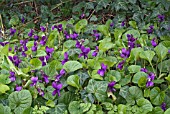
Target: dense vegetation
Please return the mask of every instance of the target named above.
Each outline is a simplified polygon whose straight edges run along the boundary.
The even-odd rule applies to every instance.
[[[0,114],[170,114],[170,0],[27,0],[0,0],[0,83]]]

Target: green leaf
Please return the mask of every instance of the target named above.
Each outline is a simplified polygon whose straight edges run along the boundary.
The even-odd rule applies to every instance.
[[[14,112],[17,114],[22,114],[22,113],[24,110],[25,109],[31,106],[32,102],[32,98],[31,93],[27,90],[22,90],[18,92],[17,91],[10,94],[8,98],[9,102],[9,105],[11,109],[14,109]]]
[[[36,58],[37,57],[46,56],[46,52],[43,50],[37,50]]]
[[[129,21],[129,25],[133,27],[134,28],[138,27],[137,26],[136,22],[134,21]]]
[[[122,35],[125,31],[125,29],[123,29],[115,28],[114,31],[114,36],[116,40],[120,39],[122,36]]]
[[[106,25],[98,25],[97,30],[99,31],[106,36],[110,36],[109,29]]]
[[[9,50],[8,52],[9,46],[9,44],[5,45],[1,50],[1,53],[5,55],[8,55]]]
[[[81,86],[79,82],[80,80],[79,76],[76,75],[72,75],[68,77],[67,80],[67,84],[70,85],[79,89]]]
[[[155,87],[151,90],[150,95],[150,99],[152,103],[152,104],[157,105],[161,105],[164,100],[165,96],[165,92],[163,91],[159,91],[161,90],[157,87]]]
[[[147,50],[149,51],[142,51],[140,54],[140,56],[141,58],[146,60],[150,62],[150,64],[155,54],[155,52],[153,51]]]
[[[131,51],[130,56],[130,60],[134,60],[134,58],[136,62],[139,57],[139,55],[143,50],[143,48],[133,48]]]
[[[170,67],[169,62],[170,64],[170,59],[166,60],[164,60],[161,64],[161,61],[158,65],[158,69],[162,71],[163,72],[169,72],[170,71]]]
[[[118,114],[126,114],[126,105],[120,104],[118,106]]]
[[[44,96],[45,99],[50,100],[54,100],[55,96],[52,95],[52,93],[55,89],[51,86],[48,86],[46,89],[47,92],[46,93]]]
[[[114,44],[111,42],[101,42],[99,45],[99,50],[105,51],[104,52],[109,50],[110,49],[114,47]]]
[[[166,114],[170,114],[170,108],[169,108],[163,113]]]
[[[116,81],[116,82],[120,81],[121,77],[121,75],[119,71],[113,70],[109,70],[111,71],[107,72],[107,76],[114,76],[115,78],[115,80],[108,80],[111,81]]]
[[[148,114],[165,114],[163,110],[162,111],[161,107],[154,107],[152,112]],[[168,112],[167,114],[169,114]]]
[[[140,71],[141,67],[142,66],[136,65],[130,65],[128,68],[128,69],[130,73],[135,73]]]
[[[82,64],[77,61],[69,61],[65,63],[63,67],[67,72],[73,72],[77,70],[82,68]]]
[[[82,111],[85,112],[89,110],[91,106],[91,103],[80,103],[80,107],[84,110]]]
[[[10,107],[6,106],[3,106],[3,104],[0,104],[0,114],[12,114],[11,111]]]
[[[64,113],[67,109],[66,105],[62,103],[60,103],[56,105],[55,108],[55,113],[58,114],[64,114]]]
[[[147,77],[147,74],[143,72],[137,72],[133,77],[132,82],[137,84],[141,77]]]
[[[93,93],[94,94],[98,101],[104,101],[106,97],[106,92],[108,83],[105,81],[96,81],[92,79],[91,80],[90,79],[86,89],[88,91],[86,92]]]
[[[19,23],[19,19],[17,15],[16,15],[12,16],[12,17],[9,22],[10,25],[17,25]]]
[[[119,83],[123,86],[131,82],[131,80],[132,76],[129,75],[125,76],[123,79],[122,77]]]
[[[5,92],[11,89],[6,85],[0,83],[0,93],[7,93]]]
[[[156,46],[154,50],[156,51],[156,53],[161,61],[162,60],[163,60],[168,52],[168,49],[164,46],[160,44],[157,46]]]
[[[66,47],[67,49],[71,49],[70,48],[75,46],[76,42],[73,40],[68,40],[64,42],[64,47]]]
[[[147,113],[151,111],[152,111],[153,106],[152,105],[149,101],[150,100],[148,100],[144,98],[141,98],[137,100],[137,104],[143,111],[143,113]]]
[[[128,89],[129,91],[129,86],[123,86],[125,87],[121,87],[119,92],[119,96],[120,95],[124,98],[126,99],[129,93]]]
[[[47,106],[54,107],[55,105],[54,101],[50,100],[49,99],[46,103]]]
[[[108,102],[103,102],[102,104],[105,110],[112,110],[113,108],[113,104]]]
[[[146,86],[147,78],[145,77],[141,77],[138,81],[138,86],[141,87],[145,87]]]
[[[58,100],[59,103],[63,103],[67,105],[69,105],[70,102],[76,100],[76,97],[74,93],[72,92],[68,92],[70,91],[62,93],[62,97],[61,95]]]
[[[32,65],[31,69],[32,67],[32,70],[39,69],[43,66],[42,65],[41,61],[37,58],[34,58],[30,60],[30,64]]]
[[[80,33],[82,29],[86,27],[88,23],[86,19],[83,19],[81,20],[77,23],[76,23],[75,27],[75,31],[78,33]]]
[[[72,101],[69,105],[68,109],[70,113],[71,114],[83,114],[83,110],[80,106],[80,103],[77,101]]]

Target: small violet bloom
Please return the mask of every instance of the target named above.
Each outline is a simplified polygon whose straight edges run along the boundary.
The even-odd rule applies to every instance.
[[[121,24],[122,27],[126,26],[125,25],[125,21],[122,21]]]
[[[153,73],[149,73],[148,77],[147,78],[147,82],[146,87],[151,87],[155,84],[151,81],[153,81],[155,77],[155,74]]]
[[[12,35],[12,36],[16,33],[16,29],[10,28],[10,35]]]
[[[38,77],[31,77],[31,82],[32,80],[31,86],[35,86],[38,80]]]
[[[122,70],[123,66],[125,62],[125,60],[124,60],[120,62],[117,67],[118,69]]]
[[[50,83],[49,82],[49,78],[48,80],[49,77],[45,74],[43,72],[43,79],[46,84]]]
[[[65,75],[66,72],[65,69],[61,69],[60,72],[61,73],[56,76],[56,80],[54,81],[58,81],[56,82],[60,81],[60,78],[64,75]]]
[[[165,16],[160,14],[157,16],[159,18],[159,22],[163,22],[165,18]]]
[[[13,82],[16,80],[15,72],[11,71],[10,72],[10,76],[9,77],[12,83]]]
[[[43,55],[42,57],[39,57],[40,61],[42,62],[42,66],[45,66],[46,64],[46,59]]]
[[[100,68],[97,73],[101,76],[105,76],[103,75],[105,74],[107,69],[107,65],[104,65],[102,62],[101,66],[101,70]]]
[[[39,94],[39,95],[44,96],[45,94],[43,90],[39,88],[37,88],[37,90]]]
[[[70,34],[70,37],[74,40],[76,40],[79,35],[75,32],[72,33],[74,34]]]
[[[120,55],[122,58],[128,58],[130,55],[130,51],[125,48],[122,48],[122,51]]]
[[[150,25],[148,30],[147,31],[148,35],[149,34],[153,33],[154,26],[152,25]]]
[[[46,44],[47,38],[46,36],[42,36],[42,39],[40,40],[40,44],[44,46]]]
[[[60,95],[60,91],[62,87],[62,86],[61,82],[59,85],[57,82],[53,82],[52,85],[53,88],[55,89],[52,93],[52,94],[54,97],[57,93],[59,97]]]
[[[37,50],[37,46],[38,46],[36,41],[34,41],[34,46],[32,46],[31,50],[34,52],[38,51]]]
[[[59,24],[57,27],[58,31],[61,32],[63,30],[62,25],[63,24]]]
[[[110,27],[113,27],[114,25],[113,21],[110,25]]]
[[[40,26],[41,31],[44,32],[45,32],[46,28],[44,26]]]
[[[70,36],[67,32],[68,31],[64,31],[64,35],[67,40],[68,38],[69,40]]]
[[[99,41],[100,35],[97,31],[98,30],[93,30],[93,35],[96,39],[96,42],[98,39]]]
[[[115,86],[116,82],[114,81],[113,81],[109,83],[108,86],[110,92],[115,92],[116,90],[117,89],[113,88]]]
[[[81,13],[80,19],[83,19],[85,16],[84,12],[82,15]]]
[[[169,55],[170,54],[170,50],[168,50]]]
[[[92,56],[96,57],[99,51],[99,49],[97,45],[95,49],[95,50],[92,54]]]
[[[22,16],[21,22],[24,23],[25,22],[25,18],[23,17]]]
[[[79,54],[79,58],[83,56],[84,56],[84,59],[88,58],[88,53],[90,52],[90,48],[88,46],[87,48],[83,46],[81,46],[81,51],[83,52]]]
[[[50,54],[54,52],[54,48],[49,48],[47,45],[45,49],[47,54]]]
[[[157,46],[156,38],[153,38],[151,41],[152,46],[155,47]]]
[[[143,72],[147,73],[149,71],[145,68],[141,68],[140,71]]]
[[[64,60],[62,60],[61,64],[63,65],[69,60],[68,57],[68,53],[66,51],[64,54]]]
[[[132,34],[130,35],[131,34],[127,34],[128,42],[128,46],[131,52],[131,49],[135,47],[135,43],[136,39],[134,38]]]
[[[22,90],[22,86],[20,86],[16,85],[15,90],[17,91],[21,91]]]
[[[39,38],[39,36],[38,35],[34,35],[34,39],[36,42]]]
[[[33,35],[34,30],[32,29],[31,29],[28,34],[29,37],[32,37]]]
[[[166,103],[164,101],[161,105],[162,110],[165,111],[166,111]]]

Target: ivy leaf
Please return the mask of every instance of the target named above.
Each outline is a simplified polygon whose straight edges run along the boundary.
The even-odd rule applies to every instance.
[[[76,75],[72,75],[68,77],[67,80],[67,84],[70,85],[79,89],[81,87],[79,81],[80,80],[79,76]]]
[[[152,105],[149,101],[150,100],[148,100],[144,98],[141,98],[137,100],[137,104],[143,111],[143,113],[147,113],[151,111],[152,111],[153,106]]]
[[[77,61],[69,61],[65,63],[63,67],[67,72],[73,72],[77,70],[82,68],[82,64]]]
[[[106,92],[108,84],[106,81],[96,81],[93,79],[91,79],[91,81],[90,79],[86,89],[88,91],[86,92],[93,93],[94,94],[98,101],[104,101],[106,97]]]
[[[9,102],[9,105],[11,109],[14,109],[14,112],[18,114],[22,114],[22,113],[24,110],[25,109],[31,106],[32,101],[32,97],[30,92],[27,90],[22,90],[18,92],[17,91],[10,94],[8,98]]]
[[[159,91],[161,90],[157,87],[155,87],[151,90],[150,95],[150,99],[152,103],[152,104],[157,105],[161,105],[164,100],[165,96],[165,92],[163,91]]]

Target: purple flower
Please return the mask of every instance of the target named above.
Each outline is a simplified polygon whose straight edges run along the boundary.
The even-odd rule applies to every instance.
[[[122,21],[121,24],[122,27],[126,26],[125,25],[125,21]]]
[[[166,111],[166,103],[164,101],[161,105],[162,110],[165,111]]]
[[[136,40],[131,33],[131,35],[129,34],[127,34],[128,42],[129,51],[131,51],[131,49],[135,47],[135,42]]]
[[[148,35],[149,34],[153,33],[154,26],[152,25],[150,25],[148,30],[147,31]]]
[[[34,30],[32,29],[31,28],[28,34],[29,37],[32,37]]]
[[[39,36],[38,35],[34,35],[34,39],[36,42],[39,38]]]
[[[48,80],[49,77],[45,74],[43,74],[43,79],[46,84],[50,83],[49,82],[49,78]]]
[[[147,73],[149,71],[145,68],[141,68],[140,71],[143,72]]]
[[[54,49],[55,48],[49,48],[47,45],[46,47],[45,50],[46,48],[46,53],[49,54],[53,53]]]
[[[43,56],[38,58],[41,60],[42,64],[42,66],[45,66],[46,64],[46,58]]]
[[[155,47],[157,46],[156,38],[153,38],[151,41],[152,46]]]
[[[124,60],[120,62],[117,67],[118,69],[122,70],[123,66],[125,62],[125,60]]]
[[[46,43],[47,37],[46,36],[42,36],[42,39],[40,40],[40,44],[44,46]]]
[[[110,25],[110,27],[113,27],[114,25],[113,21]]]
[[[24,57],[28,56],[27,55],[23,50],[22,55]]]
[[[31,77],[31,82],[32,80],[31,86],[35,86],[38,80],[38,77]]]
[[[41,31],[44,32],[45,32],[46,28],[44,26],[40,26]]]
[[[63,24],[59,24],[57,27],[58,31],[61,32],[63,30],[62,25]]]
[[[33,52],[37,51],[37,46],[38,46],[36,41],[34,41],[34,47],[33,45],[31,49]]]
[[[22,16],[21,22],[24,23],[25,22],[25,18],[23,17]]]
[[[16,33],[16,29],[10,28],[10,35],[12,35],[12,36]]]
[[[22,90],[22,86],[19,86],[17,84],[15,90],[17,91],[21,91]]]
[[[54,81],[58,81],[56,82],[60,81],[60,78],[64,75],[65,75],[66,72],[65,69],[61,69],[60,72],[61,73],[56,76],[56,80]]]
[[[68,38],[69,40],[70,36],[67,32],[68,31],[64,31],[64,35],[67,40]]]
[[[77,39],[76,41],[76,45],[74,45],[78,48],[81,48],[82,45],[81,42],[80,43]]]
[[[97,31],[98,30],[93,30],[93,35],[96,39],[96,42],[98,39],[99,41],[100,35]]]
[[[170,50],[168,50],[169,55],[170,54]]]
[[[11,51],[12,51],[12,48],[10,46],[8,50]]]
[[[17,55],[12,56],[14,57],[10,56],[7,57],[14,63],[14,65],[18,67],[21,62],[21,61]]]
[[[0,42],[0,45],[4,47],[6,44],[9,44],[9,42]]]
[[[101,76],[105,76],[104,75],[107,69],[107,65],[104,65],[102,62],[101,66],[101,70],[100,68],[97,73]]]
[[[11,71],[10,72],[10,76],[9,77],[12,83],[13,82],[16,80],[15,72]]]
[[[82,15],[81,13],[80,19],[83,19],[85,16],[84,12]]]
[[[62,86],[61,82],[59,85],[57,82],[53,82],[52,85],[53,88],[55,89],[52,93],[52,94],[54,97],[57,93],[59,97],[60,95],[60,91],[62,87]]]
[[[44,96],[45,94],[43,90],[39,88],[37,88],[37,90],[39,94],[39,95]]]
[[[75,32],[72,33],[74,34],[70,34],[70,37],[74,40],[76,40],[79,35]]]
[[[147,82],[146,87],[151,87],[155,84],[152,82],[155,78],[155,74],[151,72],[151,74],[150,72],[147,78]]]
[[[95,50],[92,54],[92,56],[96,57],[99,51],[99,49],[97,45],[95,49]]]
[[[84,46],[81,46],[81,51],[83,52],[79,54],[79,58],[83,56],[84,56],[84,59],[88,58],[88,53],[90,52],[90,48],[89,47],[85,48]]]
[[[117,90],[113,88],[115,86],[116,82],[114,81],[113,81],[109,83],[108,86],[110,92],[115,92]]]
[[[61,64],[63,65],[69,60],[68,57],[68,53],[66,51],[64,54],[64,60],[62,60]]]
[[[159,18],[159,22],[160,22],[164,21],[165,17],[164,15],[159,14],[157,17]]]
[[[122,51],[120,55],[122,58],[128,58],[130,55],[130,51],[125,48],[122,48]]]
[[[55,24],[53,27],[52,25],[52,29],[53,31],[56,27],[57,30],[57,26]]]

